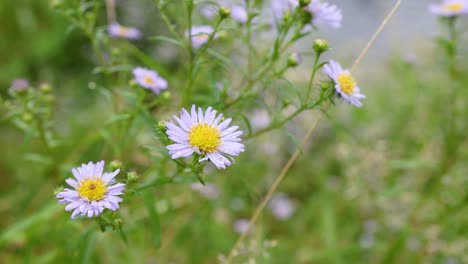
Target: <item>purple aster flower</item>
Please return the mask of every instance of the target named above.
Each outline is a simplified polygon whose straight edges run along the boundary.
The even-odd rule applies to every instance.
[[[242,6],[236,5],[231,7],[231,15],[234,20],[239,23],[243,24],[247,23],[248,19],[248,14],[246,8]]]
[[[278,193],[274,195],[273,196],[268,205],[268,206],[271,210],[274,216],[280,220],[286,220],[290,218],[294,213],[295,211],[295,207],[294,205],[287,195],[282,193]]]
[[[167,89],[168,84],[166,80],[159,76],[158,73],[152,70],[140,67],[138,67],[133,70],[133,74],[136,82],[141,86],[147,89],[152,90],[155,94],[159,94],[161,90]]]
[[[117,23],[113,23],[108,26],[108,32],[111,37],[121,38],[132,39],[137,39],[141,37],[141,33],[139,29],[130,27],[126,27],[121,25]]]
[[[180,112],[180,117],[173,116],[178,123],[177,125],[171,121],[166,123],[167,129],[166,133],[175,144],[167,146],[170,155],[174,159],[191,156],[194,152],[203,156],[199,161],[209,160],[219,169],[223,169],[235,162],[232,156],[237,156],[244,151],[244,145],[240,143],[241,139],[239,137],[243,132],[238,130],[238,126],[229,126],[232,120],[231,118],[224,120],[222,114],[216,115],[217,111],[209,106],[204,115],[200,106],[197,113],[195,105],[191,107],[191,113],[184,109]]]
[[[249,225],[250,221],[246,219],[238,219],[240,220],[236,220],[233,225],[235,231],[242,234],[246,232]],[[250,231],[251,232],[253,231],[253,227]]]
[[[215,31],[214,30],[211,26],[205,25],[201,25],[203,26],[193,26],[191,30],[191,39],[192,45],[194,48],[198,48],[207,43],[211,34]],[[186,37],[187,35],[188,37],[189,33],[187,30],[185,33]],[[217,37],[217,34],[215,34],[214,39],[218,38]]]
[[[311,14],[312,19],[310,23],[314,26],[320,26],[325,25],[330,26],[334,28],[338,28],[341,27],[342,15],[341,10],[337,8],[337,6],[322,2],[318,0],[314,0],[307,6],[303,8]]]
[[[116,183],[114,177],[121,171],[117,169],[117,170],[111,173],[103,173],[104,165],[104,160],[96,163],[90,162],[87,164],[82,164],[81,167],[72,169],[72,172],[75,179],[69,178],[65,181],[74,189],[65,188],[65,190],[57,194],[55,198],[60,198],[59,203],[65,203],[69,204],[65,208],[66,211],[73,211],[71,218],[73,219],[79,215],[86,215],[90,218],[101,214],[105,208],[115,211],[119,208],[119,204],[117,204],[123,200],[117,195],[122,195],[122,192],[125,188],[123,183]]]
[[[21,79],[16,79],[12,81],[10,89],[12,91],[23,91],[29,88],[29,81],[26,79],[25,79],[19,78]]]
[[[366,98],[366,96],[360,93],[360,89],[357,85],[349,70],[347,69],[343,69],[340,64],[333,60],[331,60],[328,64],[324,66],[324,71],[333,81],[335,85],[336,95],[343,99],[346,103],[352,104],[358,107],[362,106],[360,99]]]
[[[293,11],[298,5],[298,0],[272,0],[270,4],[271,5],[271,9],[273,13],[274,18],[278,20],[282,19],[282,18],[287,11]]]
[[[441,16],[443,16],[450,17],[459,15],[468,14],[468,0],[443,0],[442,3],[438,4],[431,4],[429,7],[429,11],[434,14]]]

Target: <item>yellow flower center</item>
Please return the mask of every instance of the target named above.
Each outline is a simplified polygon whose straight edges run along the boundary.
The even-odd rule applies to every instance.
[[[145,76],[143,80],[146,84],[150,85],[154,85],[155,83],[155,81],[149,76]]]
[[[80,181],[80,184],[77,190],[79,195],[79,196],[87,198],[91,201],[94,201],[101,200],[107,192],[107,184],[100,178],[95,177],[91,177]]]
[[[127,27],[120,26],[118,30],[119,35],[124,36],[125,36],[129,33],[130,29]]]
[[[445,11],[454,12],[458,12],[463,10],[464,6],[462,3],[449,3],[451,4],[447,4],[443,6],[443,8]]]
[[[340,87],[343,93],[350,95],[353,94],[356,86],[355,80],[354,79],[350,74],[346,73],[341,73],[337,78],[338,84]]]
[[[191,147],[195,147],[199,149],[202,153],[208,153],[215,152],[221,144],[221,133],[218,128],[215,127],[206,123],[199,123],[193,127],[189,133],[188,138]]]
[[[203,33],[197,35],[195,35],[194,38],[195,39],[201,42],[204,42],[208,40],[209,38],[209,34]]]

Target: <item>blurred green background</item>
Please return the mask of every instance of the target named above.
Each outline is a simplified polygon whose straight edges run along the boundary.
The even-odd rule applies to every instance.
[[[404,5],[355,73],[362,89],[367,96],[364,109],[357,109],[340,103],[323,121],[300,157],[288,174],[279,191],[288,195],[296,210],[290,219],[279,220],[267,208],[235,263],[287,263],[468,263],[468,195],[468,144],[466,140],[468,108],[467,18],[457,21],[461,30],[458,80],[456,85],[447,72],[444,56],[434,40],[439,31],[436,18],[426,12],[426,2],[407,1]],[[139,136],[135,143],[124,145],[117,157],[108,145],[126,136],[109,139],[100,127],[110,117],[112,105],[105,94],[95,87],[106,83],[94,70],[98,63],[89,40],[80,30],[74,29],[62,15],[51,9],[47,1],[0,1],[0,91],[2,109],[12,99],[8,91],[13,79],[26,78],[35,88],[46,82],[53,88],[53,127],[61,141],[50,156],[39,138],[23,132],[2,115],[0,125],[0,263],[168,263],[219,263],[219,255],[228,253],[238,236],[233,226],[238,219],[249,218],[295,147],[290,135],[300,136],[315,117],[314,113],[306,112],[288,124],[289,137],[282,129],[246,142],[246,150],[228,171],[209,171],[207,180],[215,185],[221,194],[213,201],[189,189],[187,184],[168,184],[153,190],[143,198],[131,193],[132,205],[122,210],[129,222],[124,224],[129,243],[124,242],[118,232],[100,232],[93,220],[72,220],[54,198],[54,191],[70,175],[70,169],[90,160],[118,158],[127,163],[126,171],[135,170],[143,173],[154,165],[144,146],[155,144],[152,124],[140,119],[129,136]],[[331,40],[334,50],[330,56],[342,58],[350,64],[392,4],[360,0],[342,4],[347,21],[351,21],[341,31],[320,33]],[[158,26],[159,17],[151,1],[119,1],[118,14],[125,24],[139,26],[148,35],[165,31]],[[177,73],[181,58],[176,55],[163,58],[164,46],[143,40],[134,44],[173,74]],[[286,75],[295,82],[304,83],[312,62],[307,57],[304,65]],[[155,217],[148,217],[147,206],[155,209],[160,230],[154,230]],[[101,6],[97,25],[105,30],[105,10]],[[457,131],[447,136],[445,127],[452,121]],[[414,14],[424,17],[405,28],[405,23],[414,20]],[[457,98],[450,92],[458,86]],[[366,11],[359,15],[356,6]],[[304,48],[311,42],[303,41]]]

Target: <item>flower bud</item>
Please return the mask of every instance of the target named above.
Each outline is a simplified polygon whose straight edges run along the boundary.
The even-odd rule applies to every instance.
[[[23,121],[28,122],[32,120],[34,119],[32,118],[34,118],[32,114],[28,112],[24,112],[26,113],[23,113],[22,117]]]
[[[158,122],[157,126],[158,130],[159,130],[165,133],[165,132],[167,129],[166,124],[165,126],[165,121],[161,121],[159,122]]]
[[[303,58],[302,57],[299,53],[295,52],[294,52],[287,58],[287,62],[289,67],[295,67],[299,65],[303,62]]]
[[[51,8],[57,8],[61,6],[62,2],[61,0],[50,0],[49,3]]]
[[[63,191],[65,189],[61,186],[57,187],[56,187],[53,192],[54,196],[55,196],[59,193]]]
[[[171,98],[171,93],[168,91],[164,91],[161,95],[161,97],[166,100],[172,99]]]
[[[227,8],[222,6],[222,7],[219,8],[219,15],[221,18],[222,19],[228,18],[231,14],[231,10]]]
[[[329,42],[323,39],[316,39],[313,44],[313,48],[317,54],[320,54],[328,50],[329,48]]]
[[[134,171],[132,171],[127,174],[127,183],[131,183],[136,182],[138,181],[139,177],[138,173]]]
[[[299,2],[299,6],[302,8],[308,6],[311,2],[311,0],[300,0]]]
[[[40,90],[44,93],[48,93],[52,91],[52,88],[50,84],[48,83],[44,83],[46,82],[42,83],[41,83],[39,87]]]
[[[110,170],[114,171],[118,169],[122,169],[123,165],[121,161],[117,160],[114,160],[110,162],[109,166]]]
[[[113,220],[112,224],[114,229],[120,229],[124,224],[124,223],[123,219],[119,218],[117,218]]]

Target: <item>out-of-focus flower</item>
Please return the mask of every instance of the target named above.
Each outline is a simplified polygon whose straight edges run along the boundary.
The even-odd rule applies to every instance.
[[[200,183],[195,183],[190,185],[191,189],[199,193],[208,199],[213,200],[219,197],[219,191],[217,187],[215,185],[208,183],[204,185]]]
[[[287,59],[288,66],[295,67],[299,65],[303,62],[303,58],[302,57],[298,52],[295,52],[291,54]]]
[[[273,15],[277,20],[280,20],[284,15],[287,11],[292,11],[298,5],[298,1],[296,0],[272,0],[270,4]]]
[[[192,105],[190,114],[184,108],[180,113],[180,117],[173,116],[179,125],[177,125],[171,121],[166,123],[167,129],[166,133],[175,144],[167,146],[170,155],[174,159],[191,156],[194,152],[203,156],[199,161],[209,160],[219,169],[223,169],[235,162],[232,156],[237,156],[244,151],[244,145],[240,143],[241,139],[239,137],[243,132],[238,130],[238,126],[229,126],[232,120],[231,118],[224,120],[222,114],[216,115],[217,111],[209,106],[204,115],[201,108],[196,109],[195,105]]]
[[[73,211],[71,218],[74,218],[79,215],[86,215],[90,218],[101,214],[105,208],[115,211],[119,208],[119,204],[117,204],[123,200],[117,195],[122,195],[122,192],[125,188],[123,183],[116,183],[114,177],[118,174],[120,170],[117,170],[111,173],[103,173],[104,165],[104,160],[96,163],[90,162],[72,170],[73,175],[75,179],[69,178],[65,181],[74,189],[65,188],[64,191],[57,194],[55,198],[60,198],[59,203],[65,203],[69,204],[65,208],[66,211]]]
[[[147,89],[152,90],[155,94],[159,94],[161,90],[163,90],[167,88],[168,84],[166,80],[159,76],[157,72],[145,68],[139,67],[138,67],[133,70],[133,74],[136,82],[141,86]]]
[[[340,64],[333,60],[331,60],[328,64],[324,66],[324,72],[334,81],[335,87],[336,95],[341,98],[346,102],[354,105],[358,107],[362,107],[361,99],[365,98],[366,96],[360,93],[360,89],[357,85],[349,70],[347,69],[343,69]]]
[[[240,219],[235,221],[233,226],[235,231],[242,234],[242,233],[246,232],[250,222],[246,219]],[[251,228],[251,233],[253,230],[253,228]]]
[[[341,10],[337,6],[326,3],[319,0],[313,0],[311,3],[303,7],[303,10],[308,12],[310,15],[310,21],[307,21],[309,25],[316,26],[330,26],[334,28],[338,28],[341,26],[342,16]],[[274,17],[278,20],[282,18],[287,11],[291,12],[298,8],[299,4],[299,0],[274,0],[271,2],[271,6],[273,13]],[[306,28],[307,31],[311,28]]]
[[[12,91],[23,91],[29,88],[29,81],[26,79],[19,78],[12,81],[10,89]]]
[[[239,23],[243,24],[247,23],[248,19],[248,14],[246,8],[242,6],[236,5],[231,7],[231,15],[234,20]]]
[[[141,37],[141,32],[139,29],[130,27],[126,27],[121,25],[117,23],[113,23],[108,26],[108,32],[111,37],[123,38],[130,39],[137,39]]]
[[[303,8],[311,14],[311,19],[310,24],[314,26],[329,26],[335,28],[341,27],[342,15],[341,10],[337,6],[326,3],[319,0],[313,0],[310,4]]]
[[[199,48],[203,45],[207,43],[210,37],[210,36],[214,31],[214,30],[211,26],[205,25],[201,25],[203,26],[193,26],[191,30],[191,38],[192,46],[195,48]],[[185,35],[188,36],[190,32],[186,31]],[[217,34],[216,34],[212,37],[215,39],[217,38]]]
[[[270,208],[274,216],[280,220],[286,220],[290,218],[294,213],[295,211],[295,207],[294,205],[287,195],[282,193],[278,193],[273,195],[268,205],[268,208]]]
[[[242,1],[224,1],[218,0],[217,2],[220,6],[228,8],[231,12],[231,16],[235,21],[239,23],[244,24],[248,21],[248,14],[246,8],[241,2]],[[216,11],[221,9],[221,7],[217,7],[216,5],[212,4],[207,4],[202,7],[201,11],[202,15],[209,19],[214,19],[219,12]]]
[[[439,4],[431,4],[429,7],[429,11],[434,14],[441,16],[451,17],[454,16],[468,14],[468,0],[444,0]]]

